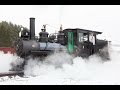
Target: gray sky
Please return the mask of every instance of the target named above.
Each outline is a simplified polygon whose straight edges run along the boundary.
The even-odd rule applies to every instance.
[[[120,35],[119,36],[120,30],[120,5],[0,5],[0,21],[10,21],[13,23],[25,26],[25,27],[29,28],[29,18],[31,17],[35,17],[36,19],[36,36],[40,29],[41,29],[43,24],[48,24],[54,27],[47,26],[48,33],[49,32],[55,32],[56,29],[57,31],[61,23],[63,26],[63,28],[80,28],[94,30],[103,32],[103,35],[101,35],[101,38],[104,37],[104,39],[112,40],[116,41],[120,41],[119,39]],[[57,28],[52,28],[55,27]]]

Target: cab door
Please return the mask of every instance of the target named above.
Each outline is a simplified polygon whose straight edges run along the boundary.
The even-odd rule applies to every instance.
[[[73,32],[68,32],[68,51],[70,54],[74,52],[74,36]]]

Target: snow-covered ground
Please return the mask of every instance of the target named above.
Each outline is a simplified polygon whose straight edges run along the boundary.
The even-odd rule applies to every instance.
[[[80,57],[78,57],[74,58],[65,53],[58,53],[48,57],[45,60],[45,62],[41,62],[36,59],[37,60],[29,60],[26,66],[25,67],[25,77],[23,78],[17,76],[10,79],[9,77],[0,78],[0,85],[72,85],[70,84],[75,85],[97,85],[95,84],[102,85],[115,85],[119,84],[120,86],[120,51],[119,53],[120,47],[118,47],[112,46],[112,47],[110,50],[111,60],[109,61],[103,62],[99,56],[94,55],[89,58],[89,60],[85,59],[83,59]],[[3,54],[1,51],[0,56],[0,72],[7,71],[10,69],[10,63],[16,59],[17,57],[18,56],[13,56],[10,54]],[[71,61],[73,61],[73,65],[72,63]]]

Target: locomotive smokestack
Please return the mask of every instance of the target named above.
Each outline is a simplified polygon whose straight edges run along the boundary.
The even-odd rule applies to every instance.
[[[30,18],[30,39],[33,40],[35,39],[35,18]]]

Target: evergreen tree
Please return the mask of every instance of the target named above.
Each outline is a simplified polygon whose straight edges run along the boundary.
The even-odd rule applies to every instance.
[[[3,22],[0,22],[0,47],[13,47],[14,42],[18,39],[20,30],[21,30],[21,27],[26,28],[26,29],[28,28],[21,26],[23,25],[17,25],[10,22],[9,23],[5,21],[1,21]]]

